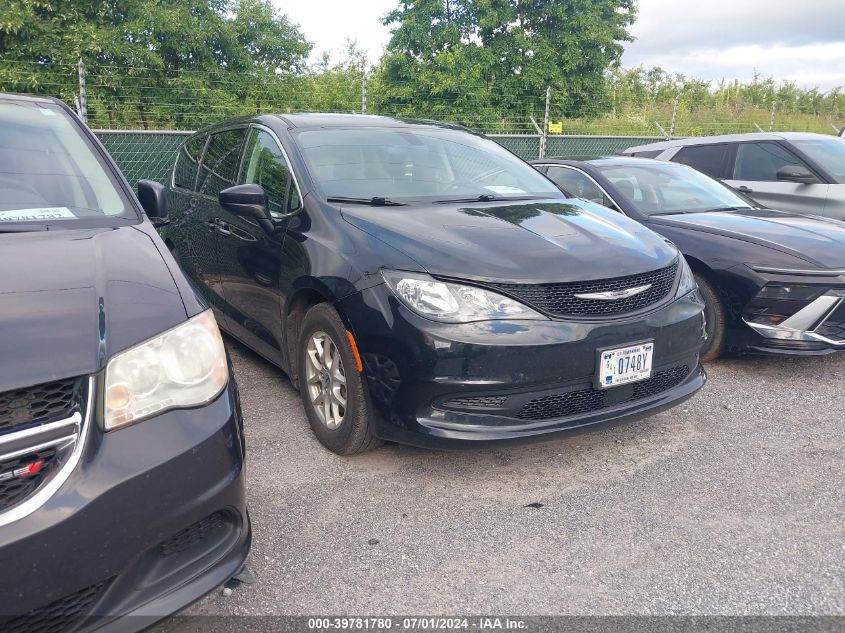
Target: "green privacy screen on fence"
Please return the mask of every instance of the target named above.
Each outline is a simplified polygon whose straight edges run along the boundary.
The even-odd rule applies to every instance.
[[[178,148],[190,132],[160,131],[123,131],[100,130],[95,131],[134,189],[138,180],[149,179],[164,183],[168,181]],[[547,141],[546,157],[594,157],[613,154],[632,146],[662,140],[656,137],[548,136]],[[487,135],[492,139],[524,159],[531,160],[539,157],[540,139],[538,135]]]

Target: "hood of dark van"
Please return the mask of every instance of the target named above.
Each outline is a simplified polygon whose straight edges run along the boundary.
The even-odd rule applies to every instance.
[[[439,204],[392,207],[344,206],[341,213],[347,221],[412,258],[433,275],[487,281],[543,283],[600,279],[647,272],[671,264],[677,251],[662,238],[645,227],[606,208],[581,200],[533,200],[523,201],[461,204]]]
[[[170,272],[151,238],[132,226],[122,228],[69,230],[0,234],[0,392],[17,388],[99,371],[112,355],[186,320],[186,310]]]
[[[705,212],[649,217],[653,224],[690,229],[733,238],[774,249],[801,259],[821,268],[845,268],[845,223],[821,217],[803,215],[768,209],[751,209],[740,212]]]

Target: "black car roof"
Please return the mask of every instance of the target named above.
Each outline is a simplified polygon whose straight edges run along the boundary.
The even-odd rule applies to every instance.
[[[26,94],[8,93],[0,92],[0,101],[26,101],[40,103],[63,103],[58,99],[53,97],[49,97],[31,94]]]

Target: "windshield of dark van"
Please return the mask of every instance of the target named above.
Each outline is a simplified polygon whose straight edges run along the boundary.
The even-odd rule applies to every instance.
[[[327,197],[400,200],[417,199],[440,201],[483,198],[514,199],[529,197],[558,198],[564,197],[553,184],[530,166],[491,140],[464,131],[427,126],[373,127],[305,129],[297,134],[297,139],[310,171]]]
[[[19,224],[94,226],[111,224],[108,220],[124,218],[137,220],[137,215],[127,204],[98,155],[63,109],[54,104],[22,101],[0,101],[0,232],[4,225]]]

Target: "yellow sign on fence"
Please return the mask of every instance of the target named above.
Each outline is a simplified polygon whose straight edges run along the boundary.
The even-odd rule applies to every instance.
[[[562,121],[554,122],[550,121],[548,124],[548,132],[551,134],[563,134],[563,125]]]

